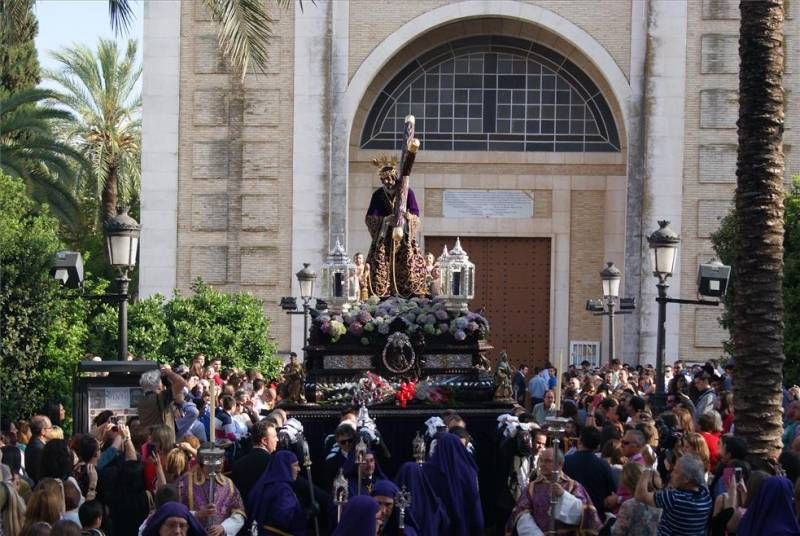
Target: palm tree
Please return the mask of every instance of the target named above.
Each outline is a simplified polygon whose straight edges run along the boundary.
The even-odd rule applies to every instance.
[[[52,91],[41,89],[29,89],[19,91],[0,102],[0,168],[4,172],[24,180],[31,195],[38,202],[48,204],[56,217],[69,228],[74,229],[80,224],[80,210],[75,197],[77,181],[77,170],[90,168],[81,154],[68,145],[57,140],[54,131],[54,123],[68,124],[75,119],[70,112],[43,104],[55,96]]]
[[[274,22],[263,0],[202,0],[218,27],[218,41],[223,54],[234,68],[244,79],[251,62],[257,71],[263,71],[268,57],[268,44],[273,35],[272,26]],[[129,29],[133,19],[133,13],[129,0],[109,0],[109,11],[112,28],[118,34]],[[274,0],[279,8],[287,8],[292,4],[292,0]],[[299,8],[303,10],[303,1],[299,0]]]
[[[86,181],[84,192],[93,199],[100,201],[102,220],[113,218],[117,213],[118,203],[127,204],[138,195],[140,183],[141,125],[141,96],[136,86],[141,74],[141,67],[136,62],[137,41],[129,40],[124,51],[119,50],[116,41],[100,39],[96,53],[84,45],[76,45],[52,54],[60,65],[60,69],[45,71],[46,77],[60,85],[60,91],[55,98],[73,113],[77,120],[62,124],[61,134],[64,140],[78,149],[92,165],[90,180]]]
[[[734,388],[736,433],[746,439],[753,455],[765,458],[781,445],[782,367],[785,359],[783,345],[783,273],[784,159],[782,141],[784,122],[783,71],[784,67],[783,26],[784,15],[783,0],[760,0],[756,2],[743,0],[740,4],[741,19],[739,49],[740,54],[738,144],[736,206],[736,228],[735,291],[732,332],[737,368]]]

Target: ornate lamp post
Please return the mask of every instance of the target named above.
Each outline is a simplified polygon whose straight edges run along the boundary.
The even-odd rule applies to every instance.
[[[468,303],[474,296],[474,286],[475,266],[469,259],[468,255],[461,247],[458,237],[452,250],[444,252],[440,258],[440,263],[442,275],[442,293],[446,300],[446,306],[448,310],[456,312],[466,312],[468,308]]]
[[[615,266],[613,262],[608,262],[606,268],[600,272],[603,290],[603,294],[606,304],[609,320],[608,324],[609,328],[608,358],[609,366],[614,358],[615,349],[614,338],[614,311],[619,292],[620,281],[623,273]]]
[[[672,275],[674,269],[680,238],[669,226],[669,220],[659,220],[659,229],[653,232],[648,239],[650,251],[651,264],[654,275],[657,279],[658,296],[656,300],[659,304],[658,311],[657,343],[656,356],[656,391],[654,399],[654,405],[660,408],[664,407],[663,401],[665,397],[665,379],[664,375],[665,355],[665,334],[666,306],[668,302],[667,291],[669,285],[668,280]]]
[[[356,266],[350,259],[341,243],[337,239],[335,248],[329,255],[321,269],[322,277],[322,296],[327,302],[331,311],[340,312],[349,308],[351,304],[358,300],[359,288],[356,273]]]
[[[314,286],[317,275],[310,267],[310,263],[303,263],[303,268],[295,274],[298,281],[300,290],[300,295],[303,302],[303,316],[304,320],[303,343],[303,347],[305,347],[308,334],[308,313],[310,308],[309,303],[313,296]]]
[[[120,275],[117,279],[119,288],[118,299],[119,304],[118,315],[119,332],[118,347],[118,360],[123,361],[127,359],[128,352],[127,335],[127,318],[128,286],[130,281],[127,272],[135,267],[141,227],[133,218],[128,215],[128,208],[122,208],[116,216],[104,224],[109,261],[112,267],[116,269]]]

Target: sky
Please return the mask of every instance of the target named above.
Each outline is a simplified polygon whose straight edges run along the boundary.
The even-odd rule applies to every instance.
[[[59,64],[50,58],[49,51],[57,50],[75,43],[82,43],[94,49],[100,37],[111,39],[116,38],[110,26],[107,0],[37,0],[34,8],[39,24],[39,30],[35,41],[42,68],[57,68]],[[142,56],[143,0],[131,0],[134,16],[131,28],[128,34],[120,38],[123,43],[125,39],[136,39],[139,43],[138,55],[140,62]]]

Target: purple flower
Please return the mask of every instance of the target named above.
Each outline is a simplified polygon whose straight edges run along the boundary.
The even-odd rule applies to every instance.
[[[462,341],[466,339],[466,333],[462,330],[458,329],[454,334],[454,338],[458,341]]]
[[[468,324],[468,323],[467,319],[463,317],[459,317],[454,320],[454,324],[457,329],[462,330],[466,328]]]
[[[371,320],[372,320],[372,315],[368,312],[370,311],[363,310],[358,313],[357,317],[359,322],[363,324],[365,324]]]
[[[438,320],[447,320],[449,315],[448,314],[446,310],[442,309],[439,309],[435,311],[435,315]]]
[[[355,321],[357,322],[352,322],[349,327],[349,331],[354,335],[359,337],[363,334],[364,330],[364,326],[359,322]]]
[[[441,332],[443,333],[448,332],[450,328],[448,323],[440,323],[438,327]]]
[[[387,323],[383,323],[378,326],[378,332],[384,335],[388,335],[388,334],[390,330],[390,325]]]
[[[467,324],[467,330],[471,332],[477,331],[479,329],[479,325],[476,322],[472,321]]]

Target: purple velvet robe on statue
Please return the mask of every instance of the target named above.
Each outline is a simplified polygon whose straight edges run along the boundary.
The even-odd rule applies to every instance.
[[[276,534],[265,527],[272,527],[295,536],[301,536],[305,534],[306,520],[304,511],[291,486],[293,480],[291,465],[298,461],[296,455],[290,451],[282,450],[274,453],[267,468],[248,495],[247,501],[249,521],[257,521],[260,535]]]
[[[424,257],[419,248],[416,238],[420,226],[419,209],[413,190],[409,188],[407,197],[404,233],[404,238],[396,245],[392,238],[393,227],[385,225],[384,218],[394,214],[395,193],[381,187],[373,192],[365,219],[372,241],[366,260],[370,268],[371,287],[368,293],[383,298],[391,296],[416,297],[428,295],[427,274]]]

